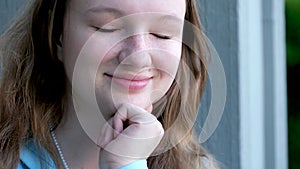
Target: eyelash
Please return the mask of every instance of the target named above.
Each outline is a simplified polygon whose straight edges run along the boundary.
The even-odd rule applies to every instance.
[[[116,31],[119,29],[106,29],[98,27],[94,27],[96,31],[99,31],[105,33],[111,33]]]
[[[158,34],[152,33],[151,34],[158,38],[167,40],[171,39],[171,36]]]
[[[112,33],[118,30],[119,29],[107,29],[96,27],[95,26],[96,31],[99,31],[105,33]],[[164,39],[167,40],[171,39],[171,36],[165,35],[154,33],[149,33],[152,35],[160,39]]]

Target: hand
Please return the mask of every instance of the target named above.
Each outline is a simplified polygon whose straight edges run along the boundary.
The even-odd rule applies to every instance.
[[[139,107],[131,104],[126,103],[121,106],[118,111],[108,122],[104,127],[100,135],[98,143],[102,148],[100,152],[100,157],[99,164],[101,169],[116,169],[131,163],[137,160],[143,159],[147,159],[151,154],[159,143],[163,136],[164,130],[161,124],[154,115]],[[152,106],[146,110],[152,110]]]

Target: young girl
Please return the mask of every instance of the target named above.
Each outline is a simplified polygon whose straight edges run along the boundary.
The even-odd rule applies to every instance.
[[[196,117],[199,103],[206,80],[205,60],[206,46],[194,0],[129,0],[32,0],[27,8],[2,36],[1,43],[2,69],[0,95],[0,168],[34,169],[39,168],[86,168],[90,169],[120,168],[135,169],[150,168],[183,169],[217,168],[212,159],[197,142],[192,128]],[[89,84],[92,88],[99,108],[94,107],[93,103],[86,94]],[[188,28],[183,19],[197,27],[200,33]],[[192,45],[182,44],[182,39]],[[98,118],[97,108],[103,118]],[[198,50],[194,52],[190,46]]]

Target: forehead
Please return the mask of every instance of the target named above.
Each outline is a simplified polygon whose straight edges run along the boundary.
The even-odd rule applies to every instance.
[[[71,0],[69,4],[71,9],[74,10],[83,14],[94,13],[106,11],[113,11],[117,12],[121,15],[126,15],[149,12],[163,13],[165,14],[172,15],[179,18],[184,18],[186,6],[185,8],[185,0]]]

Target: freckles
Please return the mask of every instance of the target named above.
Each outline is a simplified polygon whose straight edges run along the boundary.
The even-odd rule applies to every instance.
[[[176,57],[175,58],[177,59],[181,57],[182,47],[182,43],[178,41],[174,40],[170,41],[172,42],[163,43],[159,44],[159,45],[158,49],[164,51],[168,53],[168,55],[172,55],[172,58]]]
[[[120,51],[124,50],[128,48],[128,43],[125,43],[124,40],[120,39],[119,37],[113,36],[105,36],[95,33],[93,36],[92,44],[93,46],[95,55],[99,58],[101,58],[101,62],[105,62],[118,61],[118,55],[122,52]]]

